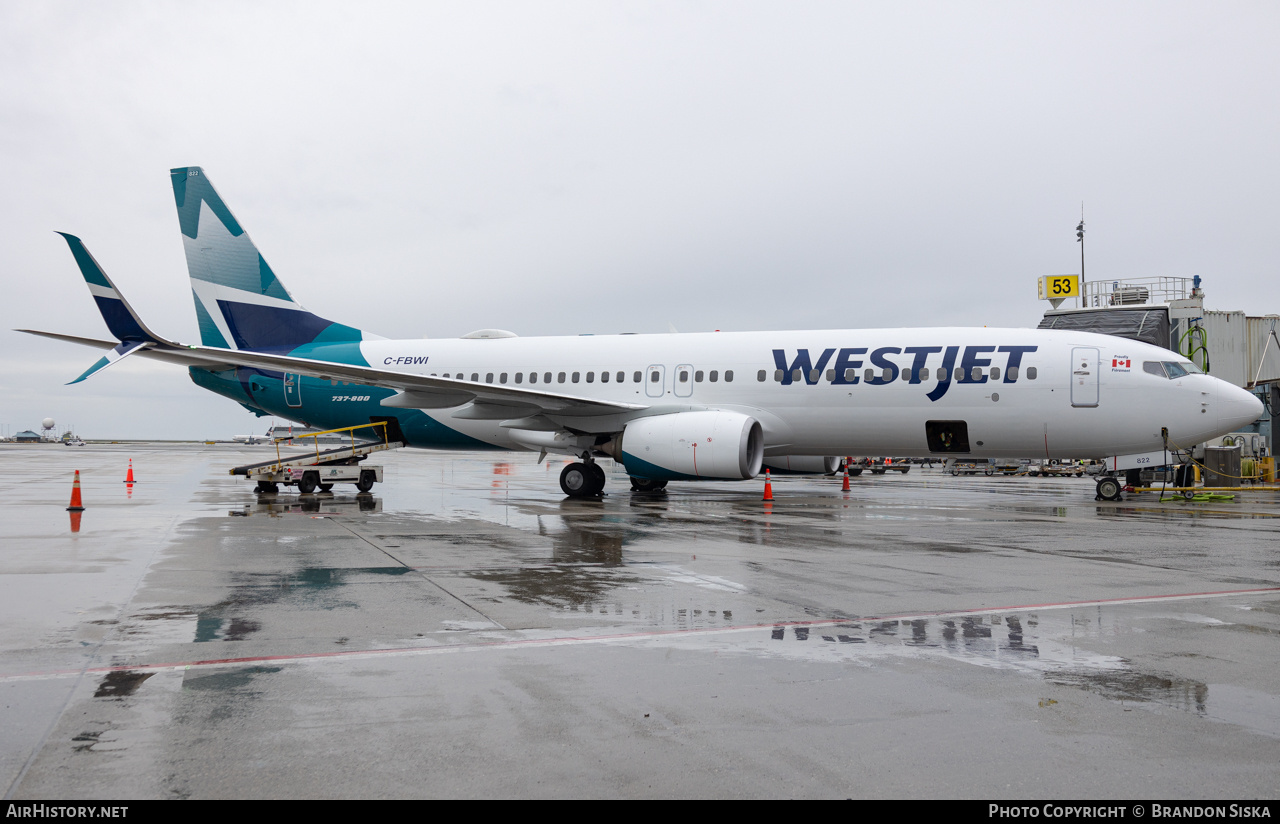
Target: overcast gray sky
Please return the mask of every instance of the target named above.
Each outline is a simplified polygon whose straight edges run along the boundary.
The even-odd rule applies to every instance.
[[[1201,274],[1211,308],[1277,313],[1280,4],[1273,2],[978,3],[840,2],[79,3],[7,1],[0,5],[0,336],[0,422],[12,433],[52,416],[88,437],[220,437],[266,428],[232,402],[193,387],[182,368],[131,359],[75,387],[63,386],[97,358],[95,351],[9,332],[16,326],[108,337],[58,229],[79,235],[156,331],[189,342],[199,338],[167,169],[200,164],[293,295],[311,311],[389,337],[450,337],[487,326],[534,334],[688,331],[929,325],[1036,325],[1045,307],[1034,295],[1038,275],[1079,271],[1074,228],[1085,202],[1088,278]]]

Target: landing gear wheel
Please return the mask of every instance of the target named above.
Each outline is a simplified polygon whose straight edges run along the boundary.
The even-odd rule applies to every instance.
[[[1108,477],[1100,479],[1097,483],[1096,490],[1097,499],[1112,501],[1120,500],[1121,496],[1121,484],[1117,479]]]
[[[641,492],[654,492],[659,491],[665,488],[667,484],[667,480],[655,480],[631,476],[630,478],[632,491]]]
[[[852,477],[856,477],[861,475],[864,469],[860,467],[850,467],[848,471],[851,478]]]
[[[309,471],[304,473],[302,477],[298,482],[298,489],[301,494],[309,494],[314,492],[319,484],[318,473],[313,471]]]
[[[333,483],[322,483],[318,485],[321,492],[330,492],[333,487]]]
[[[560,484],[563,492],[567,495],[574,498],[586,498],[598,495],[603,487],[603,470],[583,463],[572,463],[565,467],[560,476]]]
[[[376,473],[372,470],[362,470],[356,483],[356,488],[361,493],[366,493],[370,491],[376,481]]]

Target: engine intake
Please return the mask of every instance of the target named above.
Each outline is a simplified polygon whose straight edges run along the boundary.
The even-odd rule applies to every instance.
[[[752,417],[732,411],[706,410],[639,418],[627,424],[621,437],[614,442],[611,454],[624,465],[630,476],[655,480],[740,480],[754,478],[760,471],[763,459],[764,442],[761,424]]]

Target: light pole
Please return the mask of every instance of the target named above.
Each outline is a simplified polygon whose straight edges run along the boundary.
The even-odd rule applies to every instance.
[[[1085,224],[1083,218],[1083,204],[1081,220],[1076,228],[1077,240],[1081,247],[1081,272],[1080,279],[1081,301],[1082,308],[1085,304],[1085,271],[1084,244]]]

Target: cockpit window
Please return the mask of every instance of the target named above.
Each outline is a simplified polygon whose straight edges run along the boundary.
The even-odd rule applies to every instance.
[[[1163,365],[1159,362],[1148,361],[1143,363],[1143,371],[1150,374],[1163,378],[1167,377],[1164,370]]]
[[[1188,374],[1204,374],[1200,368],[1192,362],[1180,362],[1178,365],[1182,367]]]
[[[1162,362],[1169,379],[1174,379],[1182,377],[1188,374],[1188,370],[1183,367],[1183,365],[1173,362]]]

